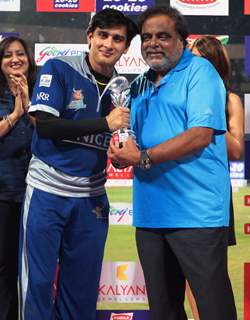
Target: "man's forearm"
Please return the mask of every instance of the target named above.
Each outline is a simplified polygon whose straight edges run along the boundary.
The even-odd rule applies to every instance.
[[[196,127],[190,129],[175,137],[152,148],[149,148],[147,152],[153,164],[158,164],[170,160],[176,160],[192,154],[205,147],[211,142],[213,134],[213,129],[201,127]]]

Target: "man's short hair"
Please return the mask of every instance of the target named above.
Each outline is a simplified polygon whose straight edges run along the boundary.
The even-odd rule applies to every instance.
[[[95,14],[91,20],[87,30],[87,34],[88,34],[95,31],[95,29],[99,27],[100,29],[116,27],[117,26],[125,26],[127,30],[127,47],[129,46],[131,41],[138,32],[138,29],[136,24],[129,18],[125,16],[122,12],[115,9],[110,8],[106,8]]]
[[[174,21],[175,25],[175,29],[178,33],[180,36],[184,44],[186,44],[186,38],[188,37],[189,33],[188,26],[186,21],[181,13],[176,9],[170,6],[163,6],[159,7],[151,7],[144,11],[139,17],[138,27],[140,34],[142,31],[142,29],[144,22],[150,18],[160,15],[165,15],[172,19]]]

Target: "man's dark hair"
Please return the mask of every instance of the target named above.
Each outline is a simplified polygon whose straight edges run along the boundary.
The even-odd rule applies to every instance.
[[[150,18],[161,15],[165,15],[172,19],[174,21],[175,25],[175,29],[178,33],[180,36],[184,44],[187,44],[186,39],[188,37],[189,33],[188,26],[186,21],[181,13],[176,9],[172,7],[168,6],[160,7],[153,7],[149,8],[146,10],[140,15],[138,25],[139,30],[140,34],[142,31],[143,23]]]
[[[27,79],[29,90],[30,96],[35,83],[36,77],[36,66],[35,61],[33,55],[28,47],[27,43],[21,38],[15,36],[11,36],[3,39],[0,43],[0,66],[1,66],[4,55],[5,50],[10,46],[10,44],[16,41],[22,44],[23,47],[28,59],[29,65]],[[1,67],[0,70],[0,96],[1,98],[4,94],[5,89],[8,88],[7,80],[6,79],[4,73],[3,74]]]
[[[136,24],[129,18],[125,16],[122,12],[115,9],[109,8],[107,8],[95,14],[91,20],[87,30],[87,34],[88,34],[95,31],[95,29],[99,27],[101,29],[114,27],[119,26],[125,26],[127,30],[127,42],[126,46],[128,47],[130,45],[131,41],[138,32],[138,29]]]

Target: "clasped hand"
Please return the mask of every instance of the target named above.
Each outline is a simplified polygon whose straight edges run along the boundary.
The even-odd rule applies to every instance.
[[[138,166],[140,162],[140,151],[137,146],[133,138],[129,136],[127,142],[124,142],[122,147],[120,148],[117,142],[116,142],[111,139],[109,148],[107,153],[109,158],[110,158],[113,163],[117,163],[123,167],[132,166]]]

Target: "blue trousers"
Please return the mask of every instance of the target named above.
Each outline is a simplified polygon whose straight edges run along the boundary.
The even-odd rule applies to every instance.
[[[109,205],[106,194],[98,197],[84,198],[64,197],[48,193],[28,186],[23,209],[20,239],[19,262],[20,306],[20,320],[53,320],[57,319],[64,320],[95,320],[97,296],[104,249],[108,228]],[[53,286],[58,262],[59,264],[59,272],[56,297],[53,302]]]

